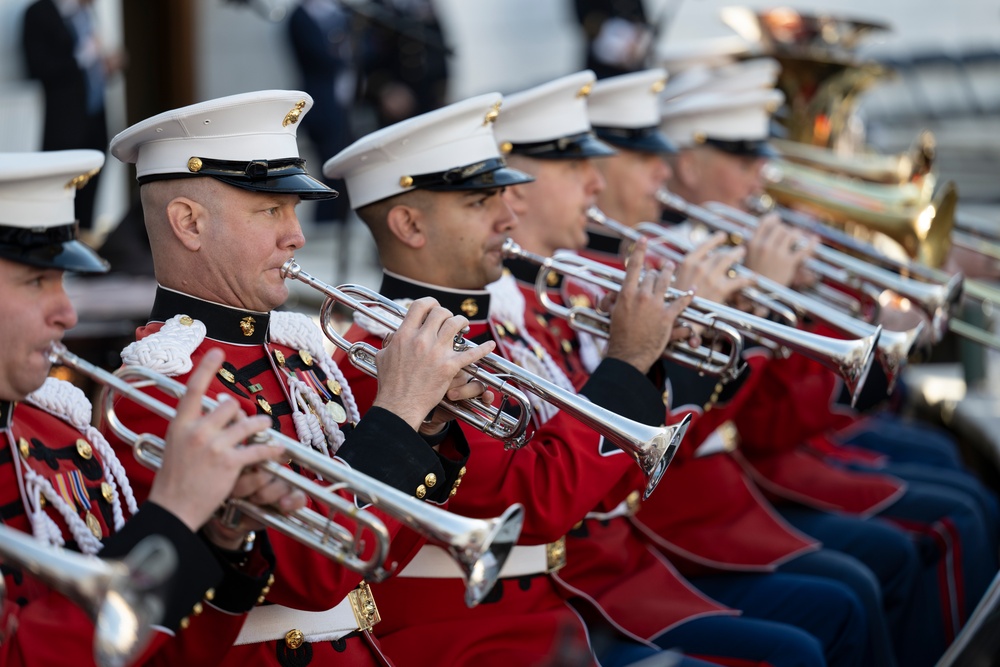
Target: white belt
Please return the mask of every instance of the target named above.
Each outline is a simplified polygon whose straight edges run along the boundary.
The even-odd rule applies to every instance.
[[[294,609],[278,605],[257,606],[250,611],[236,640],[235,645],[253,644],[284,639],[289,648],[296,649],[304,642],[334,641],[360,629],[367,630],[381,620],[367,584],[362,583],[336,606],[325,611],[313,612]]]
[[[739,434],[732,421],[726,421],[708,436],[697,449],[694,455],[697,458],[711,455],[722,452],[732,452],[737,448],[739,441]]]
[[[605,521],[621,517],[632,516],[637,512],[641,502],[641,497],[639,491],[632,491],[628,497],[608,512],[590,512],[584,518],[591,520]]]
[[[565,563],[565,541],[563,537],[558,541],[550,544],[529,546],[515,545],[511,550],[501,570],[498,578],[510,578],[550,573],[560,569]],[[459,566],[443,548],[433,545],[424,545],[402,571],[393,576],[408,578],[453,578],[458,579],[464,577]]]

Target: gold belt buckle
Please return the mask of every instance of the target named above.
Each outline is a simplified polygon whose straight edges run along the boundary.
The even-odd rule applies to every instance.
[[[547,573],[553,573],[563,568],[566,564],[566,544],[565,537],[561,537],[557,541],[546,544]]]
[[[719,434],[722,440],[725,452],[731,452],[736,450],[739,444],[739,433],[734,423],[730,419],[718,427]]]
[[[366,582],[361,582],[356,589],[350,592],[347,596],[350,602],[359,629],[363,631],[370,631],[374,625],[380,622],[381,618],[379,613],[369,586]]]

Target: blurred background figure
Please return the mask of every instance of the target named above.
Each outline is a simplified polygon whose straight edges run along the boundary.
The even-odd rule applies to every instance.
[[[446,103],[449,75],[448,56],[452,53],[446,44],[433,2],[429,0],[372,0],[364,6],[363,14],[371,19],[364,32],[361,68],[365,78],[362,84],[363,99],[372,107],[378,127],[383,127],[442,106]],[[359,134],[364,134],[363,128],[358,128]]]
[[[44,93],[44,128],[42,146],[44,151],[88,148],[105,152],[108,140],[106,122],[104,92],[108,77],[119,71],[123,62],[121,54],[105,52],[101,42],[91,0],[37,0],[27,7],[23,21],[22,46],[29,77],[41,81]],[[82,231],[93,227],[94,204],[99,178],[99,173],[76,196],[76,213]]]
[[[599,79],[643,69],[646,65],[646,59],[654,40],[654,31],[648,19],[642,0],[574,0],[576,14],[584,32],[586,43],[586,68],[594,71]]]
[[[312,112],[303,119],[303,127],[314,145],[320,161],[328,159],[347,146],[352,139],[350,125],[350,109],[353,104],[357,82],[351,35],[351,15],[336,0],[304,0],[292,12],[288,21],[288,37],[295,63],[300,74],[301,89],[310,94],[315,102]],[[348,209],[345,197],[320,202],[315,209],[315,220],[319,223],[344,223]],[[328,185],[343,192],[342,183],[329,180]]]

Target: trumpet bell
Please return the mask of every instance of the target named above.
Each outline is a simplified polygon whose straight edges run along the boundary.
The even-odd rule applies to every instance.
[[[515,545],[522,529],[524,518],[524,509],[521,504],[511,505],[501,516],[486,521],[485,530],[467,533],[465,541],[453,540],[448,549],[454,559],[464,570],[466,582],[465,602],[470,609],[484,599],[499,577],[501,568]]]

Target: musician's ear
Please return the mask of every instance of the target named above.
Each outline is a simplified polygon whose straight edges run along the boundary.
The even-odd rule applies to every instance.
[[[427,243],[426,227],[427,221],[424,212],[421,208],[404,204],[397,204],[386,213],[386,222],[389,233],[405,246],[414,249],[422,248]]]

